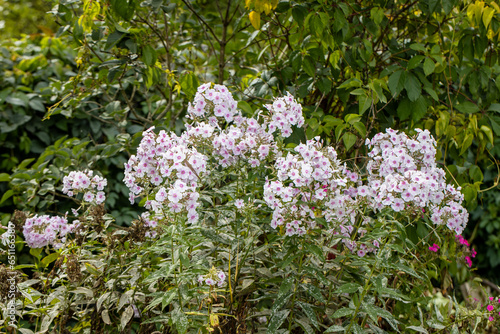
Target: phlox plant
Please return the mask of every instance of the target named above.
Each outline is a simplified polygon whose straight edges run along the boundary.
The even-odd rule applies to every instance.
[[[83,196],[78,207],[64,217],[29,216],[23,220],[25,241],[35,259],[34,264],[19,266],[16,270],[31,270],[30,278],[18,284],[22,297],[17,299],[17,326],[21,332],[90,333],[382,333],[435,332],[460,333],[498,326],[498,305],[474,306],[455,287],[457,273],[469,270],[475,252],[461,235],[469,219],[460,189],[447,182],[445,172],[436,164],[436,142],[427,130],[416,129],[409,134],[389,129],[366,140],[367,160],[358,166],[343,162],[333,147],[326,146],[320,138],[293,143],[291,134],[304,125],[302,107],[291,94],[277,98],[254,115],[244,115],[226,86],[208,83],[200,86],[187,110],[186,129],[181,135],[153,128],[145,130],[138,148],[125,164],[124,182],[129,190],[130,204],[143,212],[125,229],[113,224],[114,217],[105,211],[105,180],[95,171],[74,171],[64,178],[61,191],[69,196]]]

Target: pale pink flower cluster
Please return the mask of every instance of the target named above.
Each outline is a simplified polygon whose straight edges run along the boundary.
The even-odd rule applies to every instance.
[[[297,154],[290,153],[286,156],[278,158],[275,165],[278,180],[267,181],[264,187],[264,199],[269,207],[274,210],[271,223],[272,227],[284,226],[286,236],[299,235],[304,235],[308,230],[316,227],[316,218],[319,214],[328,222],[338,222],[349,223],[355,214],[354,207],[348,190],[357,179],[357,175],[351,174],[340,162],[334,149],[330,147],[321,149],[321,143],[316,138],[298,146],[294,149]]]
[[[104,188],[107,184],[107,180],[99,175],[94,175],[92,170],[87,170],[83,172],[79,171],[73,171],[63,178],[63,187],[62,192],[71,197],[79,193],[83,193],[83,200],[89,203],[102,204],[105,200],[105,193],[103,192]]]
[[[219,166],[226,167],[233,166],[240,162],[248,163],[252,167],[256,167],[260,165],[263,160],[274,157],[278,154],[278,150],[272,135],[266,132],[265,125],[261,125],[256,119],[239,116],[235,116],[232,124],[225,129],[220,129],[218,125],[210,125],[203,122],[193,127],[189,126],[185,136],[195,147],[201,148],[205,148],[216,161]]]
[[[376,209],[381,210],[388,207],[397,212],[404,211],[411,214],[419,214],[428,213],[435,225],[445,225],[457,234],[461,234],[467,223],[468,217],[467,211],[462,207],[463,195],[455,187],[446,184],[444,171],[437,167],[435,157],[436,151],[435,147],[436,143],[429,131],[417,129],[418,135],[410,138],[405,134],[388,128],[385,133],[379,133],[371,140],[367,140],[366,144],[371,150],[368,155],[370,159],[367,166],[368,173],[368,187],[359,187],[358,192],[362,190],[370,194],[373,199],[373,205]]]
[[[344,244],[352,252],[357,252],[360,257],[378,248],[378,240],[368,244],[356,242],[351,237],[355,229],[354,225],[360,213],[360,203],[358,192],[356,187],[360,182],[358,174],[350,170],[338,160],[336,151],[331,147],[323,147],[318,138],[314,138],[305,144],[300,144],[294,150],[296,154],[289,153],[286,157],[278,158],[275,165],[277,180],[267,181],[264,187],[264,199],[269,207],[273,209],[271,227],[283,229],[285,236],[291,236],[296,235],[300,236],[317,227],[317,219],[321,218],[322,223],[328,226],[319,226],[330,235],[336,235],[341,237]],[[358,237],[362,237],[366,231],[361,227],[356,232]]]
[[[188,145],[183,137],[179,137],[172,133],[169,134],[162,130],[158,135],[153,132],[154,126],[143,133],[143,138],[140,144],[136,155],[132,155],[125,165],[125,175],[124,182],[130,190],[130,200],[132,204],[138,196],[149,196],[145,204],[146,209],[151,210],[159,217],[165,216],[165,210],[175,213],[187,212],[188,221],[195,222],[199,219],[196,209],[199,205],[197,187],[200,180],[206,174],[206,167],[207,157]]]
[[[285,138],[290,136],[292,132],[292,124],[300,128],[304,123],[304,119],[302,113],[302,107],[288,91],[285,97],[276,98],[272,104],[265,105],[265,107],[270,112],[271,120],[268,125],[269,132],[272,133],[279,129],[281,136]]]
[[[243,117],[237,109],[237,105],[231,94],[225,86],[210,83],[199,86],[193,103],[189,105],[188,113],[193,122],[186,125],[186,131],[180,136],[162,131],[155,135],[152,127],[143,133],[143,137],[136,155],[133,155],[125,165],[125,176],[124,181],[130,191],[130,200],[132,204],[138,196],[148,196],[144,206],[158,217],[164,216],[169,212],[182,214],[187,212],[188,222],[196,222],[199,217],[197,211],[199,194],[197,190],[208,173],[209,168],[230,167],[240,164],[247,164],[251,167],[261,166],[264,161],[274,161],[280,154],[271,130],[278,128],[283,131],[290,128],[290,124],[304,124],[300,106],[291,95],[277,100],[276,106],[269,107],[273,113],[270,118],[259,117],[259,119]],[[285,117],[288,121],[287,125],[279,121],[280,117]],[[271,119],[272,126],[265,121]],[[225,120],[225,124],[221,122],[221,117]]]
[[[224,118],[227,122],[231,122],[238,113],[237,108],[237,104],[232,95],[224,85],[210,83],[206,83],[198,87],[193,103],[189,103],[187,112],[192,119],[196,119],[200,118],[205,119],[210,119],[211,117]]]
[[[209,286],[213,286],[218,285],[216,286],[221,287],[224,285],[226,278],[226,274],[222,271],[218,271],[213,268],[212,268],[208,274],[204,275],[200,275],[198,278],[198,282],[201,284],[205,284]]]
[[[51,244],[55,249],[62,247],[62,244],[66,242],[66,235],[74,230],[79,224],[69,224],[65,217],[42,215],[41,216],[35,215],[34,217],[26,219],[25,223],[23,227],[23,232],[26,242],[30,248],[40,248]]]

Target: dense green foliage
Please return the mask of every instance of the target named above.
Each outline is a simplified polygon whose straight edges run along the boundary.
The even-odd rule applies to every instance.
[[[0,31],[3,40],[11,38],[20,38],[23,34],[32,35],[43,33],[51,34],[58,28],[51,16],[47,15],[47,12],[51,9],[52,5],[51,1],[39,0],[10,0],[12,1],[0,0]]]
[[[141,210],[129,207],[123,183],[123,164],[135,151],[143,131],[153,125],[180,133],[184,130],[185,113],[199,83],[212,81],[226,84],[239,98],[239,108],[249,117],[274,97],[289,91],[304,104],[306,127],[297,130],[289,141],[295,143],[320,136],[337,149],[341,158],[353,165],[361,164],[366,153],[363,141],[388,127],[409,130],[419,127],[429,129],[438,141],[440,162],[447,171],[448,182],[461,185],[471,217],[466,235],[478,251],[477,263],[478,273],[499,284],[497,272],[500,267],[500,220],[497,215],[500,144],[500,8],[496,2],[442,0],[406,1],[245,1],[187,1],[135,0],[85,1],[60,0],[54,3],[50,20],[57,22],[60,30],[2,42],[0,48],[0,141],[1,151],[0,182],[2,223],[6,226],[15,208],[31,212],[62,213],[68,211],[72,203],[60,192],[62,177],[70,171],[88,168],[98,170],[111,181],[106,209],[117,219],[113,224],[127,227]],[[435,285],[445,291],[468,280],[465,268],[445,266],[432,273]],[[34,260],[24,248],[20,262],[26,264]],[[125,249],[119,249],[113,262],[131,254]],[[1,4],[14,14],[21,3]],[[124,267],[109,275],[119,275]]]

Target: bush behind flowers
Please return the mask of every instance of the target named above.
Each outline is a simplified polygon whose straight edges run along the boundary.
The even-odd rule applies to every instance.
[[[468,218],[459,189],[446,182],[444,172],[436,166],[435,143],[429,131],[417,129],[412,136],[389,129],[367,141],[368,153],[366,169],[342,163],[333,147],[325,147],[319,137],[289,146],[284,143],[295,127],[304,125],[300,104],[289,94],[264,107],[268,110],[248,118],[238,111],[236,102],[226,86],[210,84],[201,85],[188,109],[189,121],[182,135],[147,129],[137,151],[125,165],[125,183],[130,191],[131,206],[138,202],[146,211],[126,229],[113,226],[114,217],[105,212],[103,204],[106,180],[90,171],[72,173],[64,179],[62,191],[70,196],[83,192],[82,206],[73,211],[75,228],[66,228],[56,247],[49,248],[48,243],[34,243],[24,234],[36,260],[31,269],[37,273],[31,279],[18,285],[24,297],[17,301],[19,326],[26,331],[91,333],[112,332],[234,333],[421,332],[442,331],[456,333],[490,327],[500,323],[492,312],[496,306],[472,307],[454,289],[450,273],[467,272],[471,254],[461,235]],[[25,231],[31,227],[36,216],[25,221]],[[65,237],[68,232],[75,232],[73,238]],[[59,222],[61,232],[66,223]]]

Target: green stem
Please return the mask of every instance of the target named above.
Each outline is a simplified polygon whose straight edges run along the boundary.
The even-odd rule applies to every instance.
[[[377,260],[371,270],[369,278],[366,281],[361,295],[359,301],[348,328],[347,327],[346,333],[349,333],[350,330],[355,321],[354,320],[360,309],[363,301],[371,286],[370,282],[374,274],[379,262],[380,258],[377,258]],[[387,245],[388,241],[388,238],[386,238],[385,242],[379,250],[379,252],[382,252],[383,248]],[[366,320],[366,315],[362,322],[362,326],[363,326]]]
[[[289,323],[288,332],[291,332],[292,323],[294,311],[294,305],[298,288],[298,284],[300,281],[301,270],[304,257],[305,254],[303,252],[302,255],[300,258],[299,265],[297,273],[297,281],[294,287],[294,291],[292,299],[291,308],[290,306],[291,311],[289,317]]]
[[[177,288],[179,303],[182,312],[183,307],[182,298],[180,291],[180,287],[178,283],[178,280],[177,275],[175,269],[174,272],[174,276],[175,284]],[[171,249],[172,265],[176,264],[175,263],[174,250],[174,234],[175,230],[173,228],[171,239]]]

